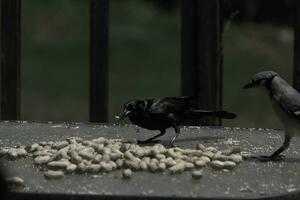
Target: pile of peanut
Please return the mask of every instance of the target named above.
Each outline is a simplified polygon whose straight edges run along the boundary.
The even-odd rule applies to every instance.
[[[201,178],[203,167],[210,167],[219,170],[231,170],[239,164],[243,159],[239,150],[235,149],[223,151],[220,151],[213,147],[206,147],[199,143],[195,149],[184,149],[177,147],[167,148],[161,144],[156,144],[152,146],[141,146],[134,142],[126,142],[119,139],[108,139],[101,137],[91,140],[87,140],[77,137],[72,137],[61,141],[52,141],[35,143],[27,147],[3,148],[0,149],[0,155],[11,159],[15,159],[21,157],[28,157],[32,158],[35,165],[40,166],[45,170],[45,177],[48,179],[62,178],[66,173],[96,173],[109,172],[120,169],[123,170],[123,178],[130,178],[133,172],[131,171],[167,172],[171,174],[181,173],[188,170],[192,170],[192,178]]]

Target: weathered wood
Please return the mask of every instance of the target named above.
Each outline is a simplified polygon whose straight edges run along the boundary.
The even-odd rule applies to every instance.
[[[1,120],[15,120],[20,118],[20,39],[21,23],[20,25],[21,1],[19,0],[1,0],[1,65]]]
[[[193,180],[191,176],[192,169],[175,175],[160,172],[150,173],[143,171],[134,172],[131,180],[123,181],[120,169],[109,173],[87,174],[67,174],[63,179],[52,181],[45,181],[44,170],[38,170],[29,157],[9,161],[2,157],[1,166],[5,171],[5,176],[18,176],[24,179],[25,187],[11,187],[15,195],[20,194],[19,198],[4,198],[8,199],[37,199],[44,200],[48,199],[79,200],[85,199],[90,200],[129,200],[133,199],[144,200],[155,200],[159,199],[168,200],[177,200],[181,199],[190,200],[200,199],[205,200],[221,199],[242,200],[250,199],[271,200],[300,200],[300,181],[299,177],[300,165],[300,138],[294,138],[288,151],[284,152],[284,162],[259,162],[250,159],[239,164],[233,171],[213,170],[208,166],[204,168],[204,174],[201,180]],[[120,138],[126,141],[131,141],[135,138],[141,140],[152,136],[156,133],[142,128],[137,135],[135,126],[106,125],[77,123],[18,123],[12,122],[6,123],[2,122],[0,125],[1,147],[26,146],[43,141],[60,141],[70,137],[81,137],[86,140],[102,137],[113,139]],[[220,150],[238,148],[255,155],[269,155],[282,144],[283,130],[234,128],[204,128],[186,127],[180,135],[176,144],[181,148],[194,149],[199,143],[203,143],[206,147],[214,147]],[[168,148],[169,142],[174,133],[172,129],[168,129],[166,134],[159,139]],[[43,194],[45,196],[37,196]]]
[[[295,1],[295,13],[294,32],[294,52],[293,75],[293,84],[295,88],[299,91],[300,91],[300,1]]]
[[[108,114],[108,71],[107,67],[108,63],[108,8],[109,4],[108,0],[90,0],[90,121],[95,122],[107,122]]]
[[[222,27],[221,8],[219,0],[182,0],[182,22],[181,29],[182,33],[181,44],[181,61],[181,91],[182,95],[191,95],[196,97],[196,107],[200,109],[218,110],[222,110],[222,39]],[[216,121],[216,119],[205,119],[194,122],[195,124],[208,125],[221,125],[221,120]]]

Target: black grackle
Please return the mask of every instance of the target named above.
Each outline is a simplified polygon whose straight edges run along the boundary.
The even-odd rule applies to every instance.
[[[172,146],[180,133],[179,125],[184,121],[192,119],[196,119],[209,116],[214,117],[219,117],[227,119],[231,119],[236,118],[236,114],[223,111],[216,111],[198,110],[194,108],[193,103],[194,98],[187,96],[180,96],[178,97],[154,98],[142,100],[132,100],[125,104],[124,107],[123,113],[119,120],[121,120],[128,117],[132,123],[144,128],[151,130],[159,130],[160,133],[148,139],[143,141],[139,141],[139,143],[146,143],[153,142],[156,138],[161,136],[165,134],[167,128],[173,127],[175,131],[175,135],[171,141]]]

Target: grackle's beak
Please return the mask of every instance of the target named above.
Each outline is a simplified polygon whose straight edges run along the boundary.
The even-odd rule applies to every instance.
[[[131,112],[132,111],[129,111],[125,110],[122,114],[120,118],[120,120],[122,120],[126,118]]]
[[[252,88],[254,86],[252,82],[251,82],[247,84],[242,88],[245,89]]]

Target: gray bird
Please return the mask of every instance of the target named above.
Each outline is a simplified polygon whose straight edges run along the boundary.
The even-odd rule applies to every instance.
[[[283,145],[270,156],[263,156],[257,157],[261,160],[266,160],[264,161],[273,160],[281,160],[282,158],[281,153],[287,149],[290,145],[291,138],[295,136],[300,136],[300,93],[292,87],[275,72],[271,71],[264,71],[254,75],[250,82],[244,86],[244,89],[257,87],[261,87],[266,89],[270,96],[273,108],[284,126],[284,130],[285,136]]]

